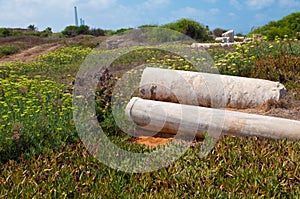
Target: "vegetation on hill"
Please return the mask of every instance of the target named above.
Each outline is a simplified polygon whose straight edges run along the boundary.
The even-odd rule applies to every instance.
[[[12,46],[0,46],[0,58],[6,55],[14,54],[14,53],[18,52],[18,49],[16,47]]]
[[[281,38],[288,37],[296,37],[300,40],[300,12],[296,12],[282,18],[281,20],[276,21],[272,21],[265,25],[257,28],[250,32],[249,35],[257,34],[261,34],[267,37],[269,41],[274,41],[277,37]],[[212,34],[220,37],[226,30],[219,28],[210,31],[208,26],[204,26],[204,25],[196,21],[189,19],[183,18],[171,23],[160,25],[145,24],[138,27],[139,28],[160,27],[174,30],[184,34],[188,36],[197,41],[202,42],[208,41],[212,39],[210,36]],[[121,28],[117,30],[104,30],[100,28],[91,28],[86,25],[77,26],[71,25],[68,26],[62,31],[60,33],[62,37],[74,37],[80,35],[105,36],[110,36],[122,33],[134,28]],[[22,29],[0,28],[0,37],[17,36],[36,36],[45,37],[52,36],[52,29],[49,27],[42,31],[38,31],[38,29],[35,25],[31,24],[26,29]]]
[[[61,33],[67,37],[74,37],[80,35],[87,35],[100,36],[104,36],[105,33],[104,30],[100,29],[101,28],[96,29],[92,29],[88,26],[86,25],[83,25],[79,26],[67,26]]]
[[[287,35],[289,37],[295,37],[295,36],[299,37],[300,29],[300,12],[296,12],[282,18],[281,20],[277,21],[272,21],[270,22],[266,25],[255,29],[251,32],[248,34],[261,34],[265,36],[270,40],[275,40],[276,36],[283,38]]]
[[[34,25],[30,25],[26,28],[28,29],[16,28],[0,28],[0,37],[18,36],[32,36],[47,37],[52,35],[52,31],[51,27],[47,27],[46,29],[42,31],[38,31],[36,26]]]
[[[164,28],[166,28],[174,30],[184,34],[198,41],[205,41],[209,40],[209,30],[208,26],[205,27],[201,24],[200,23],[193,20],[187,19],[181,19],[177,21],[176,22],[167,24],[162,26]]]
[[[200,23],[196,21],[189,19],[183,18],[174,22],[162,25],[151,24],[147,24],[139,26],[138,28],[164,28],[173,30],[186,35],[198,41],[207,41],[211,38],[209,37],[210,31],[207,25],[206,27]],[[132,30],[134,28],[122,28],[114,31],[112,30],[105,30],[105,35],[108,36],[119,34],[128,31]]]
[[[156,25],[143,25],[138,28],[160,27],[170,29],[184,34],[198,41],[206,41],[210,39],[209,36],[210,32],[208,26],[204,27],[203,25],[198,22],[188,19],[180,19],[178,21],[160,26]],[[60,36],[69,38],[74,37],[80,35],[90,35],[98,37],[99,36],[110,36],[120,34],[124,32],[132,30],[134,28],[121,28],[117,30],[104,30],[100,28],[91,28],[86,25],[77,26],[71,25],[64,28],[64,30],[60,32]],[[0,37],[19,36],[35,36],[44,37],[53,36],[52,29],[49,27],[42,31],[38,31],[37,27],[31,24],[25,29],[0,28]]]
[[[147,24],[139,26],[138,28],[164,28],[173,30],[186,35],[197,41],[201,42],[202,41],[207,41],[211,39],[209,36],[210,32],[209,27],[207,26],[205,27],[200,23],[196,21],[189,19],[183,18],[174,22],[162,25],[151,24]],[[109,36],[122,33],[128,31],[132,30],[134,28],[122,28],[115,31],[110,30],[106,30],[105,33],[106,36]]]

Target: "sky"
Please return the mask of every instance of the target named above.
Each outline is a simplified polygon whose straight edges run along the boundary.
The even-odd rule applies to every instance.
[[[160,25],[172,22],[182,18],[188,18],[209,26],[210,30],[217,28],[222,28],[227,30],[234,29],[236,33],[240,33],[247,34],[254,27],[262,26],[273,20],[278,20],[285,16],[294,12],[300,12],[300,0],[202,0],[0,0],[0,27],[25,28],[32,24],[36,26],[39,30],[45,30],[48,26],[52,28],[53,32],[61,32],[66,26],[75,24],[74,9],[75,5],[78,10],[78,17],[85,19],[85,24],[92,28],[97,28],[115,30],[122,28],[135,28],[145,24],[151,24]]]

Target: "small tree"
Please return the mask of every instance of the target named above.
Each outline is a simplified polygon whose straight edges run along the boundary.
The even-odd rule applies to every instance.
[[[43,32],[50,33],[52,33],[52,28],[51,27],[47,27]]]
[[[47,37],[51,35],[52,34],[52,30],[51,27],[47,27],[46,29],[41,32],[40,36],[43,37]]]
[[[222,37],[222,34],[226,32],[227,31],[221,28],[217,28],[213,30],[213,32],[214,36],[218,37]]]
[[[181,19],[174,23],[170,23],[163,26],[165,28],[171,29],[182,33],[196,40],[201,41],[207,41],[209,38],[208,33],[209,35],[209,31],[205,29],[205,27],[201,24],[195,21],[188,19]]]
[[[82,26],[77,27],[76,31],[76,35],[81,35],[81,34],[85,35],[89,33],[89,26],[85,25],[80,25]]]
[[[27,29],[33,31],[37,31],[37,27],[34,25],[32,24],[28,26]]]

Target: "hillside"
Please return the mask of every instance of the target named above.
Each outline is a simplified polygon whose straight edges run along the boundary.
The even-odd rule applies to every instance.
[[[107,38],[102,36],[98,37],[80,35],[72,38],[45,37],[45,38],[37,36],[20,36],[0,37],[0,63],[16,61],[23,61],[27,62],[32,60],[36,57],[54,51],[59,48],[69,46],[75,46],[94,47],[100,42]],[[9,46],[9,49],[13,49],[13,51],[8,51],[2,54],[2,49]]]
[[[296,12],[284,17],[281,19],[277,21],[272,21],[265,25],[261,27],[257,28],[248,34],[261,34],[268,37],[269,40],[274,40],[277,35],[281,38],[283,38],[287,36],[289,37],[293,37],[298,36],[299,38],[300,26],[300,12]]]

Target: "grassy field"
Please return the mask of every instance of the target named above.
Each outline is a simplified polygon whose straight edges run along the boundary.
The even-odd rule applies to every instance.
[[[168,167],[155,172],[140,174],[130,174],[111,169],[95,159],[85,148],[78,137],[73,120],[72,109],[72,94],[73,84],[77,71],[87,55],[93,51],[90,47],[79,45],[73,45],[60,48],[45,55],[40,56],[29,62],[16,62],[4,63],[0,65],[0,163],[1,170],[0,181],[0,198],[205,198],[229,197],[234,198],[248,197],[253,198],[300,198],[300,142],[283,140],[279,141],[257,138],[222,137],[211,152],[206,158],[198,158],[201,142],[195,143],[184,156]],[[286,38],[282,40],[278,39],[274,42],[255,42],[223,49],[219,48],[207,49],[221,73],[225,74],[268,79],[283,82],[288,89],[287,104],[299,104],[300,96],[300,42],[294,39]],[[111,117],[110,90],[112,85],[106,83],[109,93],[99,92],[97,98],[97,114],[102,123],[105,133],[116,143],[123,148],[137,152],[145,152],[151,149],[133,142],[131,137],[125,135],[117,129]],[[173,69],[192,70],[192,66],[181,57],[149,49],[130,53],[116,60],[112,65],[117,70],[125,70],[130,65],[138,65],[142,63],[167,64]],[[300,111],[297,106],[275,106],[270,109],[291,111],[298,120]],[[277,117],[289,117],[278,112]]]

